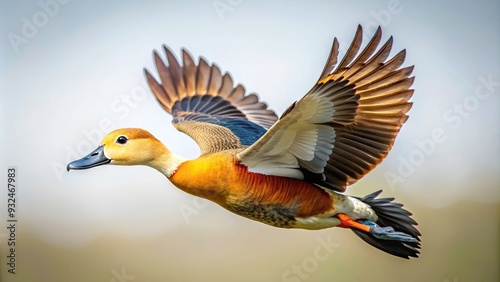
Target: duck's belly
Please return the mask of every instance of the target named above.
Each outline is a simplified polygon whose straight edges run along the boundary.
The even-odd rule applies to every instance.
[[[273,203],[256,203],[252,201],[239,201],[228,204],[225,208],[234,213],[247,218],[267,224],[272,226],[284,228],[291,228],[295,227],[297,222],[294,211],[290,209],[279,204]]]

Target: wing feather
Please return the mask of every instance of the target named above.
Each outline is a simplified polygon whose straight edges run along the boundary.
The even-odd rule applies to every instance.
[[[210,78],[210,67],[206,61],[200,57],[199,61],[197,74],[196,87],[197,90],[196,93],[200,93],[204,94],[206,93]],[[189,74],[192,75],[192,73]]]
[[[389,59],[393,43],[392,36],[379,48],[382,37],[380,26],[371,40],[360,53],[362,38],[362,29],[359,25],[352,43],[336,68],[338,49],[338,42],[335,38],[326,64],[316,85],[301,99],[289,107],[277,122],[259,140],[237,155],[241,163],[253,171],[261,173],[291,177],[308,180],[328,188],[342,192],[373,169],[387,156],[402,125],[409,118],[406,114],[413,104],[408,101],[415,92],[410,88],[414,81],[411,75],[414,66],[400,68],[405,59],[405,49]]]
[[[167,46],[163,46],[164,50],[166,54],[169,65],[169,72],[171,76],[172,80],[171,81],[176,89],[177,94],[179,98],[182,98],[186,96],[186,90],[183,72],[183,70],[180,65],[171,51]]]
[[[209,82],[207,93],[214,95],[217,95],[220,88],[222,84],[222,75],[220,70],[217,66],[213,65],[212,65],[211,69],[210,84]]]
[[[182,48],[183,70],[183,75],[185,79],[186,90],[186,94],[187,96],[191,96],[196,94],[196,75],[189,75],[197,72],[197,67],[195,63],[191,57],[184,48],[183,50]]]
[[[338,51],[339,45],[338,41],[335,37],[332,44],[332,47],[329,54],[328,59],[320,76],[319,80],[320,80],[333,71],[333,69],[337,63],[337,59],[339,51],[339,49]]]
[[[182,52],[182,65],[178,62],[173,53],[168,47],[163,46],[167,64],[161,59],[157,52],[153,53],[155,65],[158,71],[159,81],[154,78],[149,71],[145,70],[146,79],[152,91],[163,108],[169,113],[173,115],[173,123],[176,128],[192,137],[199,145],[203,154],[216,152],[222,150],[241,148],[255,142],[277,119],[276,114],[267,108],[267,104],[261,102],[255,93],[245,94],[245,89],[242,85],[233,86],[233,80],[228,73],[222,73],[219,67],[214,64],[209,64],[205,59],[199,58],[198,65],[184,48]]]

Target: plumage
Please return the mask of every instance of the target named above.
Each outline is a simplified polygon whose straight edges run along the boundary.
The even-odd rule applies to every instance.
[[[338,65],[339,42],[336,38],[319,79],[306,95],[290,105],[280,118],[254,93],[247,94],[242,84],[234,85],[232,77],[227,73],[222,73],[219,67],[201,58],[196,63],[186,50],[181,51],[182,65],[176,58],[171,50],[164,46],[166,61],[157,52],[153,53],[158,79],[145,69],[145,75],[152,91],[163,109],[173,116],[172,123],[175,128],[193,138],[202,150],[198,158],[188,160],[169,151],[159,140],[143,129],[128,128],[115,130],[106,136],[99,147],[86,157],[68,164],[68,169],[85,169],[105,164],[120,165],[147,165],[164,174],[173,184],[187,193],[213,201],[231,212],[272,226],[286,228],[320,229],[337,226],[352,229],[364,241],[386,252],[403,258],[416,257],[420,246],[419,233],[409,212],[391,198],[377,198],[379,191],[362,198],[352,197],[341,193],[373,169],[386,157],[412,105],[409,100],[413,94],[411,86],[415,78],[410,77],[413,67],[401,67],[405,58],[404,50],[389,58],[393,42],[392,36],[379,48],[382,36],[380,27],[366,46],[362,48],[362,30],[359,26],[352,43]]]
[[[381,38],[381,29],[379,28],[369,43],[359,54],[362,38],[362,30],[359,26],[355,37],[345,56],[332,74],[328,72],[335,68],[337,49],[335,42],[324,70],[315,86],[301,99],[294,104],[269,131],[247,149],[238,155],[242,163],[257,171],[263,171],[257,166],[265,164],[265,160],[271,158],[285,160],[282,166],[288,170],[283,176],[293,177],[308,180],[336,191],[344,192],[348,186],[354,183],[376,167],[387,155],[401,126],[407,119],[406,112],[412,107],[408,100],[414,92],[409,90],[414,78],[407,78],[411,73],[408,68],[397,70],[404,61],[405,51],[401,52],[386,62],[392,46],[392,37],[375,53]],[[276,144],[295,144],[291,142],[281,143],[280,139],[290,138],[291,134],[284,133],[294,131],[293,135],[300,135],[300,131],[306,131],[321,124],[330,128],[328,147],[325,142],[310,141],[314,148],[311,152],[327,151],[329,158],[323,161],[318,157],[313,165],[307,160],[282,146],[279,152],[275,149],[269,150]],[[290,154],[298,161],[290,167]],[[364,134],[369,130],[370,134]],[[274,160],[275,164],[280,165]]]
[[[331,210],[332,200],[325,191],[309,183],[290,178],[271,176],[248,172],[246,167],[238,164],[235,155],[238,150],[227,150],[217,153],[203,156],[199,158],[182,163],[170,178],[174,185],[193,195],[209,199],[229,210],[240,209],[251,203],[252,210],[258,205],[276,209],[289,210],[289,216],[305,217],[320,214]],[[192,177],[192,175],[212,175],[210,179],[199,177]],[[292,227],[290,226],[278,226],[282,227]]]
[[[146,69],[145,74],[152,91],[164,109],[173,116],[173,125],[179,130],[187,134],[197,142],[203,154],[238,148],[252,144],[256,139],[264,134],[267,128],[277,120],[276,114],[267,108],[266,104],[258,101],[258,97],[254,94],[245,95],[245,89],[240,84],[233,88],[233,80],[228,73],[222,74],[219,68],[215,65],[210,65],[201,57],[197,66],[186,50],[182,50],[183,66],[179,64],[172,52],[164,46],[168,63],[168,67],[156,52],[154,52],[154,59],[161,81],[156,80]],[[214,136],[224,136],[224,139],[214,138]]]

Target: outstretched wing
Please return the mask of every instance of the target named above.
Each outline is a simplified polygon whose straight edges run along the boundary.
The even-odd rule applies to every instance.
[[[402,125],[409,118],[406,114],[412,104],[408,101],[414,92],[410,89],[415,77],[409,77],[414,67],[400,68],[405,58],[405,49],[388,60],[393,41],[392,37],[381,47],[377,50],[382,36],[380,27],[365,48],[359,53],[362,41],[362,29],[359,25],[354,39],[345,56],[336,68],[338,51],[338,41],[334,39],[333,46],[324,69],[316,85],[301,99],[289,107],[277,123],[272,126],[267,133],[255,143],[237,155],[241,163],[254,172],[305,179],[331,189],[342,192],[378,165],[387,155]]]
[[[264,102],[259,102],[257,94],[245,94],[245,88],[239,84],[234,88],[232,79],[229,73],[222,74],[219,68],[215,65],[210,65],[201,57],[197,65],[186,50],[182,50],[183,65],[181,66],[171,51],[164,45],[168,66],[164,63],[158,54],[154,51],[154,58],[159,75],[159,82],[145,69],[145,75],[152,91],[164,109],[173,116],[172,122],[176,128],[192,137],[200,147],[202,154],[211,153],[223,150],[239,148],[250,145],[260,138],[277,119],[276,115],[273,111],[269,110]]]

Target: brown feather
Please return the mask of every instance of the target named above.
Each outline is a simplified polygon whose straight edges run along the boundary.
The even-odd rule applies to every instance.
[[[352,43],[337,67],[330,73],[337,61],[336,55],[338,48],[335,40],[320,78],[317,83],[306,95],[328,97],[333,105],[334,112],[330,122],[325,123],[333,128],[335,132],[332,151],[322,174],[311,172],[307,162],[299,160],[299,166],[308,180],[341,192],[345,191],[347,185],[353,184],[374,168],[387,156],[402,125],[409,118],[406,114],[410,109],[412,105],[409,101],[414,91],[410,88],[415,79],[410,76],[414,66],[400,68],[404,61],[406,54],[404,50],[389,58],[393,42],[392,36],[379,48],[382,36],[380,26],[370,41],[361,51],[362,35],[362,30],[359,26]],[[296,107],[294,102],[283,114],[280,121],[286,116],[293,113]],[[242,153],[242,157],[248,154]]]
[[[183,75],[185,79],[186,87],[186,92],[187,96],[191,96],[196,94],[196,76],[194,75],[189,75],[192,73],[196,73],[196,65],[192,58],[191,57],[187,52],[187,50],[183,49],[182,48],[183,68]]]
[[[212,130],[204,131],[195,134],[193,130],[189,130],[186,126],[192,126],[194,123],[180,124],[188,120],[192,121],[203,120],[196,116],[205,117],[203,124],[208,126],[206,121],[210,121],[210,116],[221,116],[245,119],[266,129],[270,127],[277,119],[276,113],[267,109],[267,104],[261,102],[255,93],[245,94],[245,89],[242,85],[233,86],[233,80],[228,73],[222,74],[220,68],[214,64],[210,64],[201,57],[197,65],[186,50],[182,49],[182,67],[178,62],[171,50],[163,46],[168,65],[161,59],[157,52],[153,53],[156,66],[159,76],[159,82],[145,69],[145,75],[152,91],[163,108],[169,113],[173,115],[176,128],[190,135],[198,144],[202,144],[201,152],[211,152],[215,150],[234,149],[233,136],[226,141],[227,147],[220,146],[219,139],[229,136],[207,135],[216,132],[226,132]]]

